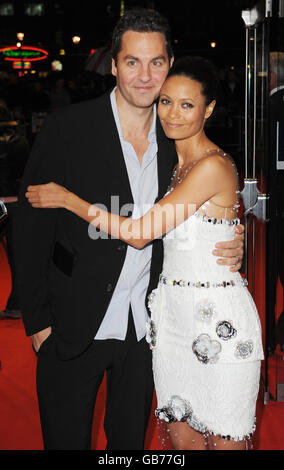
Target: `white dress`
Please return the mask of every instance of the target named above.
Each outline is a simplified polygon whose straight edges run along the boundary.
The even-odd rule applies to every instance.
[[[200,213],[196,213],[164,237],[164,258],[163,269],[158,286],[149,296],[149,308],[152,316],[147,325],[147,338],[153,353],[153,369],[157,401],[156,417],[167,422],[185,421],[194,429],[206,435],[211,434],[236,440],[241,440],[250,438],[255,428],[255,411],[260,379],[260,362],[263,358],[260,320],[253,300],[240,273],[231,273],[228,266],[216,265],[217,258],[212,253],[216,242],[234,239],[234,226],[239,220],[230,221],[223,219],[210,218]]]

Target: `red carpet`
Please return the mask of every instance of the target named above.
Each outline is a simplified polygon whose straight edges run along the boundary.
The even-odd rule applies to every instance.
[[[0,378],[0,450],[43,450],[36,393],[35,378],[36,358],[30,345],[30,340],[25,335],[22,320],[0,320],[0,359],[1,363]],[[257,409],[257,430],[254,437],[254,450],[284,450],[284,402],[270,401],[267,405],[263,405],[263,397],[261,391]],[[104,381],[99,393],[95,410],[92,445],[92,449],[103,450],[106,442],[103,427],[105,387]],[[0,310],[4,308],[10,289],[10,273],[4,248],[0,242]],[[158,437],[158,431],[153,413],[149,424],[145,446],[145,450],[162,450]],[[276,355],[271,357],[269,365],[270,387],[271,394],[275,397],[276,371]],[[153,410],[155,406],[155,396],[153,402]]]

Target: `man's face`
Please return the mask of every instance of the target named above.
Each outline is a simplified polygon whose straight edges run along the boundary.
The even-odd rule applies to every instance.
[[[117,58],[117,65],[112,60],[112,74],[116,76],[117,84],[117,96],[118,100],[123,100],[132,106],[139,108],[143,108],[150,107],[159,95],[160,89],[167,75],[170,66],[164,37],[161,33],[157,32],[143,33],[132,31],[126,31],[122,37],[122,46]]]

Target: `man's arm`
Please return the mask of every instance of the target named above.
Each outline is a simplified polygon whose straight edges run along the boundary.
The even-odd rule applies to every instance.
[[[46,120],[42,129],[36,140],[26,166],[21,185],[17,213],[15,217],[14,247],[15,253],[17,274],[19,285],[20,300],[22,315],[27,336],[31,336],[41,331],[40,337],[42,341],[53,322],[50,310],[47,285],[49,264],[53,251],[58,211],[47,210],[43,211],[32,209],[25,197],[26,187],[32,183],[48,182],[52,177],[63,184],[63,162],[62,147],[59,127],[56,123],[56,115],[50,115]],[[35,342],[35,349],[39,347],[39,342]]]

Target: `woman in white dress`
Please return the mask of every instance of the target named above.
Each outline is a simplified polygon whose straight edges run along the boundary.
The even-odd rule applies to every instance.
[[[151,317],[147,325],[147,339],[153,352],[153,369],[158,406],[156,412],[159,422],[165,423],[174,449],[200,450],[215,449],[240,450],[248,448],[248,442],[255,429],[255,411],[260,379],[260,364],[263,357],[260,322],[254,302],[240,274],[231,272],[227,266],[217,265],[212,251],[217,240],[230,240],[234,238],[234,225],[238,224],[238,176],[233,160],[206,137],[204,125],[214,110],[217,86],[214,71],[209,62],[201,58],[188,58],[177,60],[170,71],[168,77],[161,90],[158,107],[159,116],[166,135],[175,141],[179,160],[166,195],[140,219],[133,220],[109,213],[89,204],[64,188],[53,183],[29,187],[26,195],[33,207],[47,208],[64,207],[106,232],[140,249],[157,237],[164,236],[164,263],[158,286],[150,295],[149,302]]]

